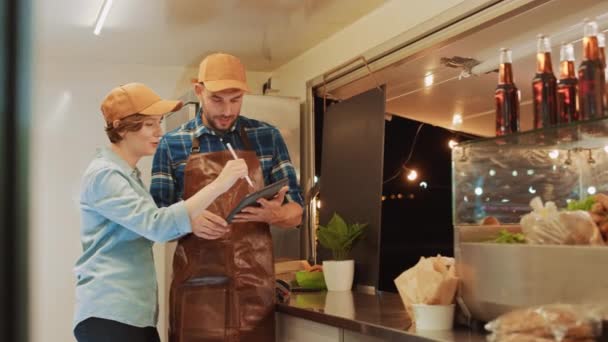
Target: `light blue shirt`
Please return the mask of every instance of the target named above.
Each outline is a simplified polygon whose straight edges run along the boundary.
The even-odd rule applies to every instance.
[[[80,322],[91,317],[108,319],[139,327],[156,326],[158,313],[157,285],[152,248],[154,241],[166,241],[175,239],[191,232],[191,223],[183,201],[166,208],[158,208],[140,178],[139,170],[133,168],[109,148],[101,148],[83,176],[80,201],[81,215],[81,238],[83,253],[77,262],[74,271],[77,279],[74,327]]]

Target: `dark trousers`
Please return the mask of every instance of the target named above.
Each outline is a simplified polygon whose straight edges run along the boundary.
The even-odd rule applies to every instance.
[[[79,323],[74,330],[74,334],[78,342],[161,342],[156,327],[148,327],[142,328],[129,325],[115,321],[93,317],[85,320]]]

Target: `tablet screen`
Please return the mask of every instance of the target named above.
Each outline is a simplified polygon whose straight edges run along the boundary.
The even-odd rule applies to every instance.
[[[249,194],[243,198],[239,204],[230,212],[226,219],[227,222],[230,223],[236,214],[237,214],[246,207],[249,206],[257,205],[257,200],[261,198],[272,199],[278,192],[282,187],[288,185],[288,180],[289,179],[285,178],[266,186],[259,190]]]

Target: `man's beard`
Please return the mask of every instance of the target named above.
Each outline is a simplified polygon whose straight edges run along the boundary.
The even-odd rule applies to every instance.
[[[207,124],[215,133],[219,135],[223,135],[231,130],[233,126],[234,126],[236,122],[236,117],[233,121],[230,125],[230,126],[225,129],[222,129],[218,127],[214,124],[214,121],[210,119],[209,115],[207,114],[203,111],[203,115],[205,116],[207,123]]]

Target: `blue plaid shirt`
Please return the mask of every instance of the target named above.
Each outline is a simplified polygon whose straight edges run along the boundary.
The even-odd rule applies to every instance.
[[[286,195],[286,200],[303,205],[303,200],[293,165],[290,159],[287,147],[278,129],[266,123],[244,117],[239,115],[235,124],[230,131],[225,134],[221,138],[203,124],[200,110],[196,118],[163,136],[153,159],[151,187],[150,192],[159,207],[166,207],[182,199],[184,188],[184,169],[188,158],[191,153],[193,136],[199,139],[201,153],[221,151],[228,150],[224,143],[230,143],[235,150],[246,149],[239,135],[241,125],[245,124],[245,131],[260,162],[265,184],[270,184],[286,177],[289,179],[289,190]]]

